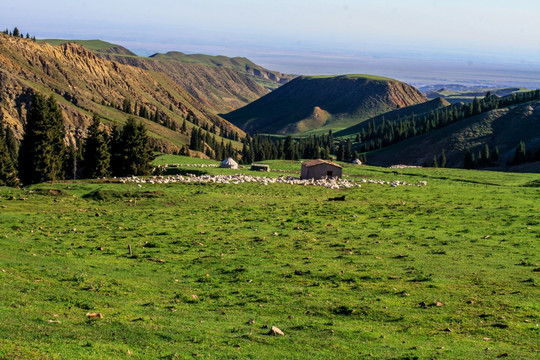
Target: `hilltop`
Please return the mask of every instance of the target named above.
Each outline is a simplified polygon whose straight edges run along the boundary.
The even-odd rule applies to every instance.
[[[129,56],[137,56],[137,55],[124,47],[97,39],[93,40],[76,40],[54,39],[44,39],[42,40],[37,40],[37,42],[42,44],[47,43],[54,46],[58,45],[62,45],[70,43],[75,43],[81,45],[95,53],[110,54]]]
[[[140,57],[122,46],[99,40],[75,40],[45,39],[38,42],[59,45],[70,43],[77,43],[89,49],[100,58],[114,61],[122,64],[129,65],[152,71],[164,73],[173,80],[208,109],[215,113],[225,113],[242,107],[269,93],[269,92],[294,78],[295,76],[269,70],[262,67],[245,58],[239,57],[230,58],[225,56],[215,56],[199,54],[186,54],[177,51],[173,51],[163,54],[157,53],[148,57]]]
[[[393,79],[368,75],[344,75],[340,76],[302,76],[295,79],[256,101],[235,111],[222,116],[245,131],[280,134],[298,134],[343,129],[380,114],[393,110],[427,101],[426,97],[413,87]]]
[[[58,101],[64,115],[69,143],[76,144],[82,138],[94,112],[103,117],[109,127],[123,124],[130,114],[122,110],[123,101],[129,101],[130,112],[138,108],[144,107],[152,114],[157,114],[157,122],[143,119],[154,141],[155,148],[170,152],[176,152],[181,147],[189,143],[189,134],[170,129],[181,126],[185,120],[188,128],[200,126],[212,127],[213,125],[243,137],[243,132],[207,109],[175,82],[164,74],[124,65],[100,58],[82,45],[71,42],[54,46],[47,43],[37,43],[29,39],[23,39],[0,34],[0,112],[5,122],[13,126],[16,136],[20,138],[23,130],[23,123],[33,95],[37,91],[47,94],[53,94]]]

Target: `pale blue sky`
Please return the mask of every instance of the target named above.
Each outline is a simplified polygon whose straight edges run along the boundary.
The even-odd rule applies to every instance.
[[[29,32],[39,38],[101,39],[122,44],[139,53],[147,55],[152,52],[175,50],[191,53],[198,52],[255,58],[298,55],[303,57],[311,55],[336,57],[375,56],[386,58],[406,57],[425,60],[436,59],[476,62],[527,64],[540,67],[540,1],[536,0],[445,0],[265,0],[179,0],[140,1],[136,0],[81,0],[28,0],[23,1],[3,1],[0,5],[0,28],[18,26],[24,33]]]

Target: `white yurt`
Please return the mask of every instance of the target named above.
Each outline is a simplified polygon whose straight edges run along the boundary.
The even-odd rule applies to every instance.
[[[220,168],[227,168],[234,169],[238,169],[238,163],[234,161],[231,157],[227,157],[229,158],[223,160],[220,164]]]
[[[363,163],[358,159],[354,159],[352,163],[356,165],[360,165]]]

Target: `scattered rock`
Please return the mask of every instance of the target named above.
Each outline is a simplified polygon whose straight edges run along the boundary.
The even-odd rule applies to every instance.
[[[470,300],[466,302],[468,303],[466,304],[473,304],[476,302],[472,300]]]
[[[435,304],[435,306],[440,307],[444,306],[445,305],[441,302],[438,302],[438,300]]]
[[[492,340],[492,338],[486,337],[483,338],[484,341],[488,341]]]
[[[199,298],[196,294],[192,294],[191,297],[194,299],[198,300]]]
[[[268,329],[268,325],[265,324],[264,326],[263,324],[261,328],[264,329]]]
[[[451,329],[447,327],[448,328],[446,328],[441,331],[448,332],[452,332],[452,330]]]
[[[86,316],[91,319],[95,318],[99,318],[101,319],[103,318],[103,314],[101,313],[87,313]]]
[[[290,319],[294,319],[294,316],[293,315],[289,315],[288,318]]]
[[[254,319],[250,319],[250,321],[249,319],[247,323],[250,324],[254,324],[255,322],[255,320]]]
[[[272,326],[268,334],[269,335],[278,336],[276,335],[282,336],[286,335],[278,328],[274,326]]]
[[[490,235],[487,235],[482,238],[484,239],[489,239],[490,237]]]
[[[503,353],[498,355],[497,354],[497,358],[500,358],[507,357],[510,355],[507,353]]]

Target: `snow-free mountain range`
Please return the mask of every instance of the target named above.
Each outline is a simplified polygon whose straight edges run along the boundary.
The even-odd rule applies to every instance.
[[[98,40],[42,40],[36,41],[0,34],[0,116],[4,124],[11,127],[17,138],[22,137],[26,115],[35,92],[54,95],[63,111],[68,142],[76,146],[84,137],[94,113],[100,115],[106,128],[123,124],[129,116],[139,116],[142,109],[153,116],[139,118],[146,124],[155,150],[175,154],[189,142],[191,129],[200,128],[240,149],[243,136],[254,133],[299,137],[324,134],[332,131],[336,139],[351,140],[359,150],[362,144],[355,142],[364,128],[384,122],[399,122],[413,117],[420,118],[445,109],[452,113],[453,108],[482,98],[488,90],[498,99],[528,91],[520,88],[504,89],[489,89],[425,88],[423,92],[401,81],[374,75],[307,76],[286,74],[266,69],[245,58],[191,54],[176,52],[140,57],[123,47]],[[534,151],[540,144],[540,100],[533,99],[486,111],[482,111],[466,118],[381,148],[371,149],[367,154],[368,162],[383,165],[402,163],[413,165],[426,165],[444,149],[447,159],[447,166],[462,167],[464,151],[476,152],[485,146],[498,147],[501,159],[495,169],[506,169],[518,144],[522,141]],[[537,162],[512,168],[518,171],[535,171],[538,167]],[[193,152],[192,156],[206,156],[204,152]],[[184,123],[188,130],[178,131]]]

